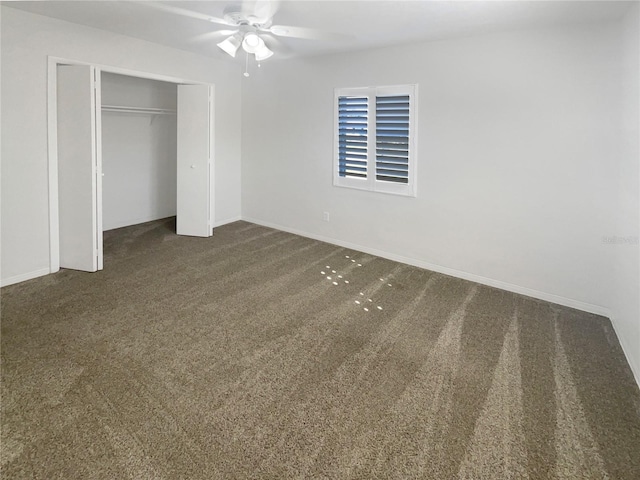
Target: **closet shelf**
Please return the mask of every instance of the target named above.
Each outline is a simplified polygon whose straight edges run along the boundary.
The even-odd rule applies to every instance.
[[[108,112],[127,113],[136,114],[159,115],[175,115],[177,111],[163,108],[137,107],[126,106],[108,105],[102,105],[102,111]]]

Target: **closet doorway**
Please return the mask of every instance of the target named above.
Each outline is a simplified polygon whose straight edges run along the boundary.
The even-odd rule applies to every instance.
[[[212,235],[213,199],[213,85],[161,81],[137,76],[105,71],[90,65],[56,64],[58,215],[59,247],[59,267],[95,272],[103,268],[102,233],[106,230],[176,215],[177,234],[204,237]]]
[[[137,224],[168,217],[176,216],[177,163],[176,159],[177,145],[177,84],[157,81],[106,72],[102,72],[100,80],[101,85],[102,179],[102,217],[104,231]]]

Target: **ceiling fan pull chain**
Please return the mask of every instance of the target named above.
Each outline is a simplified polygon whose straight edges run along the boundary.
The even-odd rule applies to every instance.
[[[249,53],[247,51],[246,56],[245,67],[245,71],[243,75],[246,77],[249,77],[248,68]]]

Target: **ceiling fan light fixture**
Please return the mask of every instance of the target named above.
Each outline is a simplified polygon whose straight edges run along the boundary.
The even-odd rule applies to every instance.
[[[239,38],[234,34],[216,45],[228,54],[234,58],[241,44]]]
[[[243,49],[247,52],[255,54],[258,51],[264,46],[264,42],[256,33],[250,32],[245,35],[242,44]]]
[[[265,60],[271,57],[274,53],[274,52],[269,49],[263,42],[263,44],[262,48],[255,53],[255,55],[256,61],[261,62],[259,61]]]

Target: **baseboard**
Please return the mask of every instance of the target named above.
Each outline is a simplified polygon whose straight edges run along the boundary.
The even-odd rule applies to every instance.
[[[296,229],[248,217],[235,217],[223,220],[214,223],[214,228],[241,220],[325,242],[377,256],[467,280],[524,295],[565,306],[611,318],[611,313],[609,309],[604,307],[517,285],[446,267],[428,262],[383,251],[321,235],[314,234]],[[14,276],[2,280],[1,286],[7,286],[51,273],[47,268]]]
[[[46,268],[18,275],[4,279],[2,279],[0,286],[4,287],[21,282],[25,281],[52,273],[49,268]]]
[[[53,273],[48,267],[44,269],[40,269],[32,272],[29,272],[4,279],[2,279],[0,283],[0,287],[4,287],[25,281],[35,278]],[[218,227],[226,224],[241,220],[240,216],[227,219],[215,223],[213,227]],[[149,221],[153,221],[158,219],[152,219],[150,220],[142,220],[137,223],[145,223]],[[121,227],[113,227],[113,229],[118,228],[122,228],[130,225],[125,225]],[[166,218],[165,216],[160,218]]]
[[[463,271],[450,268],[413,258],[407,257],[328,237],[298,230],[273,223],[247,217],[243,217],[242,220],[271,228],[329,243],[395,261],[407,264],[470,281],[531,297],[564,306],[610,318],[612,314],[608,308],[525,287]]]
[[[617,326],[616,319],[609,308],[580,301],[549,293],[497,280],[419,260],[374,249],[329,237],[314,234],[276,224],[243,216],[243,220],[249,222],[332,244],[422,268],[493,287],[550,302],[556,304],[599,315],[609,318],[637,385],[640,387],[640,365],[636,365],[633,361],[634,357],[629,353],[633,350],[629,344],[629,339],[620,335]]]
[[[130,219],[122,221],[108,227],[103,227],[103,231],[107,231],[126,227],[140,224],[172,217],[176,216],[175,212],[172,214],[162,214],[161,216],[155,215],[142,217],[134,219]]]
[[[617,324],[615,316],[611,314],[610,320],[619,343],[624,354],[626,358],[637,385],[640,389],[640,365],[638,365],[633,361],[634,357],[630,353],[632,350],[631,346],[628,343],[628,337],[621,336],[616,326]]]
[[[340,241],[334,238],[314,234],[272,223],[247,217],[239,217],[239,216],[217,222],[213,225],[216,227],[242,220],[256,224],[347,248],[437,272],[516,293],[587,312],[604,316],[610,319],[618,340],[638,386],[640,387],[640,367],[633,362],[632,357],[629,353],[632,349],[627,345],[627,339],[621,336],[616,327],[616,320],[612,315],[611,311],[607,308],[528,288],[454,269],[423,261],[370,248],[349,242]],[[52,273],[48,268],[45,268],[3,279],[0,284],[1,288]]]
[[[239,216],[232,218],[214,222],[214,228],[217,227],[218,227],[231,223],[242,220],[243,219]]]

